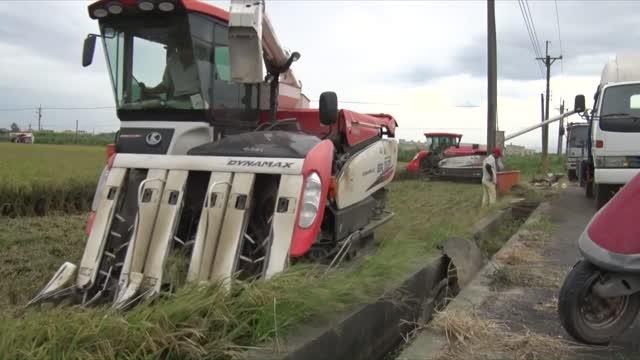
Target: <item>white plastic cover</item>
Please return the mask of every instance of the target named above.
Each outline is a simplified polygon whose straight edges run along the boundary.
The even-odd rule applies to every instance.
[[[616,56],[616,58],[607,63],[604,67],[601,76],[600,84],[602,85],[607,83],[616,82],[640,81],[640,53],[621,53]]]

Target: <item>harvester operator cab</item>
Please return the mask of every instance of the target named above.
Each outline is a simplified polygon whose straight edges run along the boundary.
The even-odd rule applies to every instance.
[[[446,150],[451,147],[459,147],[461,135],[457,134],[439,133],[425,133],[427,147],[430,153],[438,154],[442,153]]]
[[[179,2],[167,1],[159,4],[170,4],[149,10],[140,5],[152,2],[138,2],[138,6],[121,6],[115,10],[99,1],[89,7],[90,16],[99,21],[101,34],[88,36],[85,42],[83,57],[83,66],[91,64],[97,36],[102,38],[120,120],[155,121],[204,121],[211,122],[256,119],[259,104],[258,95],[258,84],[236,83],[231,80],[228,27],[226,21],[184,9]]]

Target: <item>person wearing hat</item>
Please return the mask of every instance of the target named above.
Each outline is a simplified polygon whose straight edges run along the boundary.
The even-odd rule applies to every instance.
[[[492,154],[491,154],[485,158],[482,165],[483,169],[482,184],[483,191],[482,206],[485,207],[494,204],[496,200],[496,194],[497,176],[498,166],[501,162],[502,152],[501,148],[497,147],[493,149]]]

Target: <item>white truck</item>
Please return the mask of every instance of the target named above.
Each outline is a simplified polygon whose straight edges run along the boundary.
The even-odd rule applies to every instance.
[[[584,160],[588,160],[588,156],[589,150],[587,146],[589,124],[585,122],[573,123],[574,122],[567,124],[566,131],[566,160],[567,176],[570,181],[574,181],[578,179],[578,165]]]
[[[587,197],[595,196],[597,209],[603,207],[616,191],[630,180],[640,169],[640,54],[621,54],[605,65],[601,76],[601,80],[594,97],[594,106],[589,119],[589,125],[590,129],[588,143],[590,150],[588,159],[581,173],[586,190]]]

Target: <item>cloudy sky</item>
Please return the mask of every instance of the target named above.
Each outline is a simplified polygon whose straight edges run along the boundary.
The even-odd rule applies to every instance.
[[[303,56],[294,68],[306,94],[314,100],[325,90],[336,90],[344,108],[366,112],[386,112],[395,116],[400,126],[399,136],[406,139],[421,139],[423,131],[446,130],[462,132],[466,141],[483,143],[486,138],[486,5],[484,1],[293,1],[272,0],[267,2],[267,9],[281,42]],[[86,1],[5,1],[0,1],[0,108],[0,127],[8,127],[13,121],[22,126],[37,126],[37,116],[33,108],[108,107],[89,111],[52,109],[43,111],[43,127],[56,130],[73,129],[77,119],[81,129],[98,132],[116,129],[119,125],[113,106],[111,88],[100,44],[92,67],[82,68],[80,64],[82,42],[87,33],[97,31],[97,23],[87,17]],[[575,1],[557,0],[564,61],[552,66],[552,115],[562,98],[570,108],[575,94],[585,94],[589,106],[604,63],[618,52],[634,50],[640,35],[635,29],[640,20],[640,1]],[[499,1],[496,6],[498,57],[498,127],[508,133],[540,121],[540,93],[544,91],[544,82],[540,68],[536,61],[517,1]],[[539,41],[551,40],[550,53],[555,56],[561,52],[554,1],[530,1],[529,4]],[[540,146],[540,131],[517,138],[512,142],[534,148]],[[557,125],[551,127],[551,145],[556,143]],[[228,8],[228,0],[212,1],[223,8]]]

